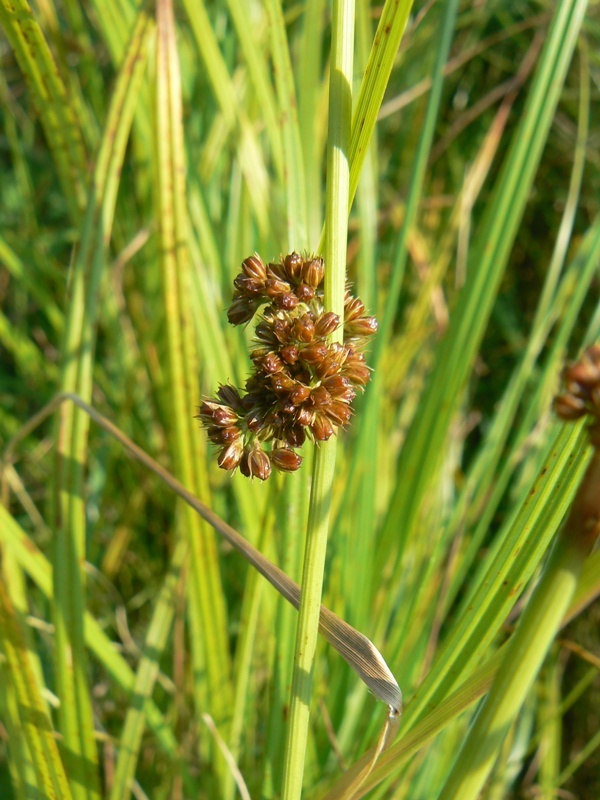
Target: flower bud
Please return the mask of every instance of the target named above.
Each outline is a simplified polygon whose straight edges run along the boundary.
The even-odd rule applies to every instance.
[[[280,350],[281,357],[286,363],[292,365],[296,363],[298,359],[299,355],[299,348],[295,345],[287,345]]]
[[[345,324],[344,329],[345,336],[348,338],[361,338],[373,335],[377,332],[378,326],[377,319],[373,316],[364,316],[356,319]]]
[[[344,312],[344,319],[346,324],[356,319],[364,314],[365,310],[364,305],[360,299],[348,294],[346,298]]]
[[[258,282],[264,282],[267,276],[266,272],[266,268],[260,257],[257,253],[245,259],[242,264],[242,270],[247,277]]]
[[[562,419],[566,421],[573,421],[581,418],[587,413],[584,401],[570,394],[564,394],[555,398],[554,405],[555,413]]]
[[[234,325],[238,325],[243,324],[251,320],[258,308],[259,303],[255,300],[248,300],[247,298],[238,296],[234,298],[232,303],[227,311],[227,314],[229,322]]]
[[[248,469],[251,477],[257,477],[259,480],[264,481],[268,479],[271,473],[271,466],[269,457],[263,450],[258,447],[253,447],[248,454]]]
[[[324,414],[317,414],[310,428],[314,438],[318,441],[327,441],[334,433],[334,429],[330,420]]]
[[[311,395],[311,390],[306,386],[300,384],[290,393],[289,400],[294,406],[299,406],[308,399]]]
[[[338,327],[340,323],[340,317],[331,311],[323,314],[319,317],[315,324],[315,332],[318,337],[326,337],[335,331]]]
[[[296,295],[290,293],[280,295],[275,298],[275,303],[277,307],[285,311],[290,311],[297,307],[300,301]]]
[[[295,293],[296,297],[302,302],[306,304],[310,303],[314,299],[315,295],[315,289],[311,286],[305,283],[302,283],[296,288]]]
[[[326,407],[325,411],[330,419],[338,426],[343,426],[349,423],[352,415],[352,411],[349,405],[338,401],[336,401]]]
[[[285,472],[292,472],[298,470],[302,462],[302,458],[291,449],[281,447],[273,450],[271,453],[271,460],[274,466],[279,470]]]
[[[227,405],[238,411],[242,409],[242,404],[240,395],[237,389],[234,386],[228,385],[221,385],[216,394],[223,404]]]
[[[298,253],[294,252],[285,256],[283,263],[284,269],[288,277],[296,280],[300,277],[303,265],[303,259]]]
[[[311,402],[314,407],[318,409],[323,407],[328,406],[332,403],[332,399],[330,394],[324,386],[319,386],[315,388],[310,393]]]
[[[316,365],[322,363],[328,353],[327,345],[321,343],[315,342],[300,350],[299,357],[305,364]]]
[[[323,280],[324,270],[323,258],[317,257],[305,261],[302,270],[302,278],[305,283],[316,289]]]
[[[221,450],[218,459],[218,465],[221,469],[230,470],[236,468],[240,463],[244,449],[242,438],[237,438]]]
[[[284,294],[288,294],[292,291],[289,283],[275,279],[267,279],[265,286],[266,293],[269,297],[274,298],[280,295]]]
[[[292,326],[291,334],[297,341],[307,343],[311,342],[314,337],[315,331],[315,325],[309,314],[305,314],[295,320]]]

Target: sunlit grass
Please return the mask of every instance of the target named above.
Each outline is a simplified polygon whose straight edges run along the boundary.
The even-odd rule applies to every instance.
[[[0,0],[1,41],[2,191],[0,205],[0,440],[3,446],[59,391],[74,392],[97,409],[309,594],[314,614],[305,614],[297,641],[298,613],[201,519],[70,402],[26,435],[3,463],[0,515],[0,796],[98,798],[251,798],[368,796],[419,799],[469,796],[473,716],[502,666],[517,620],[537,619],[534,588],[590,456],[583,433],[557,422],[550,410],[564,360],[600,336],[597,110],[591,101],[598,80],[596,11],[583,0],[538,4],[383,3],[222,3],[116,0],[34,3]],[[223,383],[244,384],[252,329],[227,325],[226,310],[241,261],[255,251],[271,261],[293,250],[324,255],[329,272],[326,302],[339,308],[345,279],[351,280],[381,327],[366,359],[375,370],[349,429],[316,451],[306,443],[302,470],[261,483],[217,469],[215,454],[193,418],[201,401]],[[506,737],[486,754],[492,770],[481,796],[490,799],[538,789],[549,799],[560,787],[579,793],[598,764],[597,741],[576,715],[579,708],[599,721],[591,674],[576,688],[562,647],[541,640],[528,661],[535,689],[520,699],[518,663]],[[320,595],[324,604],[377,645],[399,683],[407,703],[395,744],[369,764],[388,711],[322,638],[312,654]],[[565,617],[588,614],[600,587],[596,555],[583,562],[581,581]],[[567,712],[591,742],[583,760],[559,742]],[[307,533],[309,570],[302,574]]]

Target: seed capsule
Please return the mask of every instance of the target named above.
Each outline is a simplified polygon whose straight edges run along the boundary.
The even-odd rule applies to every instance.
[[[268,296],[274,298],[280,295],[284,294],[288,294],[292,291],[289,283],[275,279],[267,279],[265,286],[266,292]]]
[[[293,390],[298,387],[296,381],[283,372],[279,372],[271,376],[271,385],[274,391],[278,394],[291,392]]]
[[[309,426],[313,423],[315,416],[315,412],[311,410],[305,406],[296,411],[296,415],[295,417],[298,424],[302,426]]]
[[[297,346],[293,345],[288,345],[281,349],[281,356],[284,361],[288,364],[292,365],[296,363],[298,359],[299,355],[299,350]]]
[[[314,299],[315,295],[315,289],[311,286],[305,283],[302,283],[296,288],[295,293],[296,297],[302,302],[306,304],[310,303]]]
[[[356,319],[364,314],[365,310],[364,304],[362,302],[359,298],[355,298],[348,294],[346,298],[344,312],[344,318],[346,324]]]
[[[315,332],[318,337],[326,337],[335,331],[338,327],[340,323],[340,317],[331,311],[321,315],[315,324]]]
[[[310,429],[316,441],[326,441],[334,434],[334,429],[330,420],[323,414],[317,414],[312,424],[311,424]]]
[[[302,361],[308,364],[313,365],[321,364],[326,357],[328,353],[327,345],[315,342],[300,350],[299,357]]]
[[[295,280],[299,278],[303,267],[303,259],[298,253],[294,252],[286,256],[283,263],[287,276]]]
[[[234,281],[234,285],[242,297],[251,298],[256,298],[263,294],[265,287],[264,282],[252,279],[242,274],[239,274]]]
[[[255,254],[247,258],[242,263],[242,269],[246,276],[251,279],[260,282],[264,282],[267,276],[266,272],[266,268],[259,255]]]
[[[324,386],[318,386],[310,392],[311,404],[318,409],[331,405],[332,399],[330,394]]]
[[[305,262],[302,271],[302,277],[304,282],[316,289],[319,286],[323,279],[324,271],[323,259],[316,257]]]
[[[274,466],[281,471],[286,472],[292,472],[298,470],[302,462],[302,458],[292,450],[287,448],[276,448],[271,453],[271,460]]]
[[[299,406],[308,399],[311,395],[311,390],[306,386],[302,385],[298,385],[290,394],[289,399],[293,406]]]
[[[373,335],[377,332],[378,327],[378,323],[376,318],[372,316],[360,317],[344,325],[344,331],[346,338],[361,338]]]
[[[248,452],[248,469],[251,477],[257,477],[259,480],[264,481],[268,479],[271,473],[271,466],[269,456],[261,449],[256,447]]]
[[[275,303],[278,308],[285,311],[290,311],[297,307],[300,301],[296,295],[291,293],[289,294],[284,294],[280,295],[275,298]]]
[[[273,374],[283,369],[283,363],[279,357],[273,352],[269,352],[262,360],[261,365],[264,370],[269,374]]]
[[[306,435],[301,424],[293,424],[286,427],[282,430],[282,439],[284,439],[290,447],[301,447],[305,440]]]
[[[236,325],[244,324],[252,319],[258,308],[259,303],[254,300],[249,300],[246,298],[238,296],[234,298],[232,303],[227,312],[228,319],[231,324]]]
[[[326,407],[325,411],[331,420],[338,426],[343,426],[349,423],[352,413],[350,406],[341,402],[336,401]]]
[[[236,468],[240,463],[243,452],[243,442],[240,437],[221,450],[218,460],[218,465],[221,469],[230,470]]]
[[[334,398],[347,403],[351,403],[355,396],[355,393],[348,378],[338,374],[330,377],[323,381],[323,385]]]
[[[305,314],[295,320],[292,326],[291,334],[297,341],[307,343],[311,342],[315,333],[315,325],[309,314]]]
[[[569,394],[565,394],[555,398],[554,405],[555,413],[561,418],[566,421],[574,421],[586,415],[586,407],[584,401]]]

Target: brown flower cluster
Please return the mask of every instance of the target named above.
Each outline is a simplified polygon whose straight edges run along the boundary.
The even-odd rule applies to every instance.
[[[579,361],[566,367],[563,376],[566,386],[564,392],[555,399],[554,407],[558,416],[565,420],[577,420],[586,415],[590,415],[593,421],[589,430],[592,443],[595,447],[600,447],[600,345],[594,345],[586,349]]]
[[[203,401],[198,417],[206,428],[210,441],[220,446],[218,461],[220,467],[229,470],[239,468],[244,476],[267,480],[273,467],[286,473],[298,470],[302,460],[296,451],[307,437],[313,441],[327,441],[339,428],[349,424],[352,413],[351,404],[357,389],[362,390],[371,377],[362,350],[367,340],[377,329],[377,319],[366,315],[363,303],[346,291],[343,344],[329,342],[328,338],[342,324],[336,313],[324,311],[323,300],[324,263],[320,257],[304,257],[292,252],[277,263],[265,264],[257,254],[246,258],[234,282],[235,290],[227,316],[233,325],[248,323],[262,308],[255,331],[257,347],[249,353],[254,367],[242,393],[230,385],[220,386],[215,399]]]

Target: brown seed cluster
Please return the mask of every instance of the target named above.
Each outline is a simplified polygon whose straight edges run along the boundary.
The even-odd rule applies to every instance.
[[[367,340],[377,329],[376,318],[365,315],[364,304],[346,291],[343,343],[329,342],[328,338],[342,324],[336,313],[324,311],[323,298],[324,263],[320,257],[304,257],[294,252],[275,263],[265,264],[257,253],[244,260],[241,271],[234,280],[235,290],[227,318],[234,325],[248,323],[262,308],[255,331],[257,345],[250,354],[254,369],[242,392],[229,385],[220,386],[215,399],[203,401],[198,417],[206,428],[210,441],[220,446],[218,461],[220,468],[231,470],[239,468],[244,476],[267,480],[273,467],[284,472],[294,472],[303,461],[296,451],[307,437],[313,441],[326,441],[340,428],[349,423],[352,413],[351,404],[357,389],[362,390],[371,377],[362,350]]]
[[[592,443],[595,447],[600,447],[600,345],[593,345],[585,351],[579,361],[566,367],[563,376],[566,385],[564,392],[555,399],[554,407],[558,416],[564,420],[573,421],[588,415],[593,419],[589,430]]]

